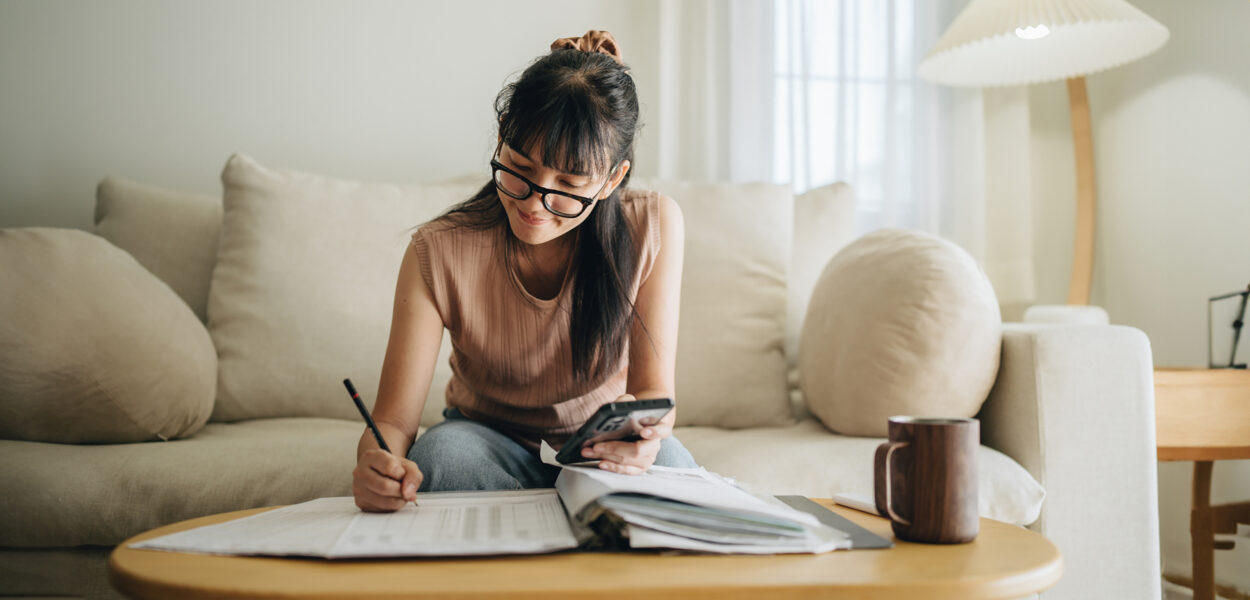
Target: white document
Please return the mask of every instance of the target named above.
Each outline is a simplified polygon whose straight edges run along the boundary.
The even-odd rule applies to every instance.
[[[323,498],[218,524],[204,526],[143,541],[130,546],[136,548],[218,554],[248,554],[325,556],[360,511],[352,498]]]
[[[540,440],[540,459],[543,463],[561,468],[569,466],[596,466],[599,460],[588,460],[565,464],[559,462],[556,458],[558,451],[552,447],[544,440]]]
[[[357,508],[352,497],[323,498],[219,524],[202,527],[148,540],[131,546],[137,548],[219,554],[290,555],[341,558],[399,556],[438,556],[552,552],[577,546],[559,498],[553,489],[515,491],[420,493],[417,508],[410,504],[392,513],[366,513]]]
[[[846,493],[835,493],[830,497],[838,504],[852,508],[873,515],[881,516],[877,510],[874,498],[868,495],[845,492]]]
[[[347,557],[485,555],[520,553],[540,553],[573,548],[578,545],[560,500],[552,488],[496,492],[450,492],[421,494],[418,499],[419,507],[408,506],[393,513],[359,513],[346,532],[339,539],[329,554],[330,558]]]

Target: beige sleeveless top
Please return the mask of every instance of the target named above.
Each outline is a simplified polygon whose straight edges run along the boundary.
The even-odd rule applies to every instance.
[[[598,381],[578,382],[572,375],[570,321],[573,269],[569,269],[558,296],[544,300],[530,295],[504,259],[503,245],[506,225],[479,232],[438,220],[424,225],[411,237],[423,276],[454,346],[449,363],[453,373],[446,390],[446,406],[459,409],[464,416],[489,424],[533,450],[543,438],[556,445],[567,439],[599,406],[617,399],[626,389],[628,357],[623,355],[618,371]],[[632,303],[641,284],[649,275],[660,246],[658,193],[628,190],[621,193],[622,209],[633,236],[638,265],[627,294]]]

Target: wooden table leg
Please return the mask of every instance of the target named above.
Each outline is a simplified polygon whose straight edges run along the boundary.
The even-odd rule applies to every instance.
[[[1192,569],[1194,600],[1214,600],[1214,535],[1210,504],[1212,461],[1194,461],[1191,519]]]

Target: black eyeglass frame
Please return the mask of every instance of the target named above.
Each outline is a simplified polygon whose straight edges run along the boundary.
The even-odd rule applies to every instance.
[[[584,214],[587,207],[596,202],[596,198],[580,196],[564,191],[547,188],[535,184],[527,178],[499,162],[496,158],[492,158],[490,162],[492,169],[492,180],[495,184],[497,189],[509,197],[519,200],[524,200],[535,192],[540,193],[541,203],[547,211],[557,216],[565,218],[576,218]],[[552,209],[547,198],[550,193],[570,198],[579,201],[582,206],[581,210],[575,214],[565,213]],[[500,169],[520,180],[528,186],[527,194],[517,195],[507,190],[500,184],[497,173]],[[598,196],[607,186],[619,165],[619,164],[610,171],[607,179],[594,196]]]

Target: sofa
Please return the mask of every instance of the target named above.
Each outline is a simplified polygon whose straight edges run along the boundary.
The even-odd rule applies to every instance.
[[[268,166],[238,153],[223,168],[221,196],[163,189],[111,176],[99,183],[92,231],[40,228],[0,229],[0,281],[8,282],[0,308],[0,422],[0,595],[111,598],[106,557],[118,542],[152,527],[208,514],[351,494],[351,473],[363,425],[340,382],[350,376],[369,405],[376,393],[399,262],[413,228],[483,186],[484,174],[413,186],[365,182]],[[927,343],[887,378],[891,389],[869,390],[847,401],[846,387],[871,383],[831,356],[871,356],[873,340],[843,339],[825,308],[845,309],[848,296],[888,308],[888,299],[870,283],[840,284],[835,275],[855,265],[830,259],[854,254],[875,275],[889,270],[871,261],[880,250],[855,236],[853,189],[840,182],[795,196],[786,185],[634,180],[630,187],[659,190],[678,201],[686,221],[686,242],[677,371],[678,436],[700,464],[760,493],[829,497],[832,493],[872,494],[872,454],[884,435],[884,419],[873,416],[863,430],[817,402],[832,402],[861,416],[900,413],[979,417],[982,437],[979,461],[980,513],[1043,533],[1064,555],[1064,577],[1043,598],[1158,598],[1160,583],[1150,345],[1141,331],[1121,326],[1071,326],[1001,323],[997,307],[971,313],[992,341],[993,355],[952,352]],[[953,396],[924,370],[935,364],[979,376],[956,415],[926,399]],[[422,430],[440,420],[450,344],[447,336],[423,415]],[[896,231],[970,265],[960,250]],[[803,319],[819,313],[823,329]],[[911,380],[901,395],[893,383]],[[936,364],[925,353],[945,354]]]

